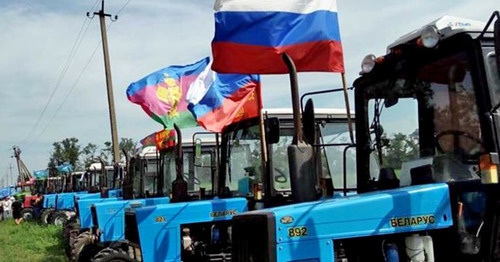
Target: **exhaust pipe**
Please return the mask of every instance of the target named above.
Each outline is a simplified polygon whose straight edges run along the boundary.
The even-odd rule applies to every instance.
[[[287,148],[288,154],[291,186],[292,192],[292,196],[295,202],[304,202],[317,200],[316,184],[315,177],[314,151],[313,146],[304,142],[300,112],[300,105],[296,67],[292,59],[288,54],[284,53],[282,57],[289,71],[294,122],[294,138],[292,144]]]

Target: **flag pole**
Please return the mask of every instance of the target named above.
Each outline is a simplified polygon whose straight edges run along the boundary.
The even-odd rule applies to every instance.
[[[354,144],[355,139],[354,141],[353,127],[351,114],[350,109],[350,105],[348,93],[347,83],[345,75],[344,71],[343,73],[341,73],[344,95],[346,109],[346,113],[349,131],[350,138],[352,143]]]
[[[260,83],[257,87],[256,92],[257,101],[259,110],[259,118],[260,138],[262,155],[261,162],[261,174],[266,174],[268,157],[267,150],[267,146],[265,130],[263,113],[262,111],[263,107],[261,91],[261,88]],[[267,181],[271,181],[266,177],[262,177],[262,182]],[[264,189],[266,194],[268,197],[270,192],[266,192],[268,190]],[[265,184],[270,184],[266,182]],[[256,199],[259,200],[261,199]]]
[[[263,155],[262,160],[263,164],[267,163],[267,156],[266,137],[265,132],[264,119],[262,111],[263,107],[261,93],[260,87],[258,87],[257,90],[257,100],[259,111],[259,119],[260,137],[261,145],[262,157]]]

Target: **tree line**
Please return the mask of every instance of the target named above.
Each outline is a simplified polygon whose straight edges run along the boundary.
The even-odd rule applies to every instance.
[[[74,170],[80,170],[88,168],[93,163],[99,162],[99,158],[111,164],[112,160],[112,142],[105,142],[101,147],[93,143],[89,143],[83,147],[80,143],[79,139],[75,137],[66,138],[61,141],[55,142],[52,144],[53,148],[51,152],[47,168],[50,170],[54,170],[57,166],[70,163],[74,168]],[[133,154],[137,145],[137,142],[130,138],[121,138],[119,144],[120,150],[124,150],[130,154]]]

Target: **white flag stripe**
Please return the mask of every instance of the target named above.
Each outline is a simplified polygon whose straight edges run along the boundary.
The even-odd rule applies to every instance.
[[[336,0],[216,0],[214,8],[215,12],[222,12],[226,11],[231,12],[285,12],[307,14],[321,10],[337,12]]]
[[[211,70],[212,64],[212,60],[204,70],[190,86],[186,95],[186,102],[197,105],[203,98],[206,94],[208,90],[215,80],[216,76],[216,72]]]

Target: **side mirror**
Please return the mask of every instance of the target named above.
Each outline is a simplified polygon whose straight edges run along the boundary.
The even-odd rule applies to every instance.
[[[265,121],[266,138],[266,142],[269,144],[275,144],[279,142],[280,138],[280,123],[278,118],[267,118]]]
[[[497,69],[500,75],[500,18],[497,18],[497,19],[494,25],[494,34],[495,50],[497,66]]]

